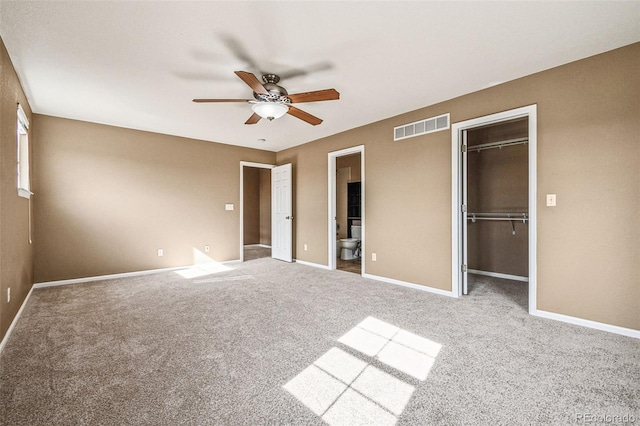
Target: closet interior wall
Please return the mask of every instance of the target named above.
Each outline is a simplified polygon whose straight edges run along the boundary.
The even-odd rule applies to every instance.
[[[251,167],[243,167],[243,244],[248,245],[259,244],[271,246],[271,169],[267,169]]]
[[[528,137],[528,119],[519,119],[470,130],[467,134],[467,167],[468,213],[495,213],[528,212],[528,144],[524,143],[474,151],[473,146]],[[512,275],[522,277],[528,277],[528,222],[501,220],[468,220],[468,268],[474,270]]]

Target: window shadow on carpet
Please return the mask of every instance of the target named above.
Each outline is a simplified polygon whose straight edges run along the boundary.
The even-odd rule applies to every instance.
[[[284,388],[329,425],[346,424],[363,424],[394,425],[411,399],[415,386],[407,382],[403,376],[407,375],[418,381],[425,381],[442,346],[438,343],[372,317],[368,317],[339,338],[338,342],[358,352],[363,358],[356,357],[337,347],[333,347],[285,385]],[[390,374],[373,365],[374,362],[380,362],[400,374]]]

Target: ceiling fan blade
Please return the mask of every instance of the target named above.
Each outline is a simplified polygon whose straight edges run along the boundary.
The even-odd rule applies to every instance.
[[[288,114],[293,115],[293,116],[302,120],[314,126],[322,123],[323,120],[297,108],[293,106],[289,105]]]
[[[193,102],[199,103],[218,102],[248,102],[251,100],[245,99],[193,99]]]
[[[219,34],[222,41],[231,52],[236,58],[242,61],[251,69],[258,72],[260,68],[257,63],[254,59],[248,52],[245,48],[243,44],[237,39],[229,34]]]
[[[243,124],[251,125],[252,124],[256,124],[261,118],[262,117],[255,113]]]
[[[243,71],[235,71],[235,74],[245,82],[249,86],[250,86],[255,93],[263,94],[268,95],[269,93],[260,82],[255,75],[249,72]]]
[[[294,68],[286,71],[282,71],[277,74],[284,80],[289,79],[296,77],[307,75],[316,72],[327,70],[332,68],[334,66],[328,62],[321,62],[302,68]]]
[[[317,101],[338,100],[340,96],[339,92],[332,88],[332,89],[321,90],[290,95],[286,95],[291,101],[293,103],[314,102]]]

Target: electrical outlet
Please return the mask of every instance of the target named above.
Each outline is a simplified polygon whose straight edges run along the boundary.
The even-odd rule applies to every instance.
[[[162,257],[164,253],[163,254],[163,249],[158,249],[157,251],[157,255],[158,257]]]
[[[307,251],[308,249],[308,248],[307,244],[304,244],[304,251]]]
[[[372,253],[372,261],[377,261],[377,257],[376,253]]]
[[[205,251],[205,253],[209,253],[210,251],[210,245],[205,245],[204,249]]]
[[[10,302],[11,296],[11,290],[10,286],[7,290],[7,303]]]

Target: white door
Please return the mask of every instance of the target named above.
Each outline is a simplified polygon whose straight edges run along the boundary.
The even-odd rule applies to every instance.
[[[468,200],[468,189],[467,180],[468,176],[467,169],[467,130],[462,130],[462,162],[461,166],[462,172],[462,202],[461,211],[462,233],[462,262],[461,269],[462,291],[463,296],[468,294],[468,224],[467,220]]]
[[[292,223],[293,219],[292,212],[292,180],[291,173],[292,167],[290,163],[285,165],[274,167],[272,173],[272,257],[276,259],[292,262]]]

